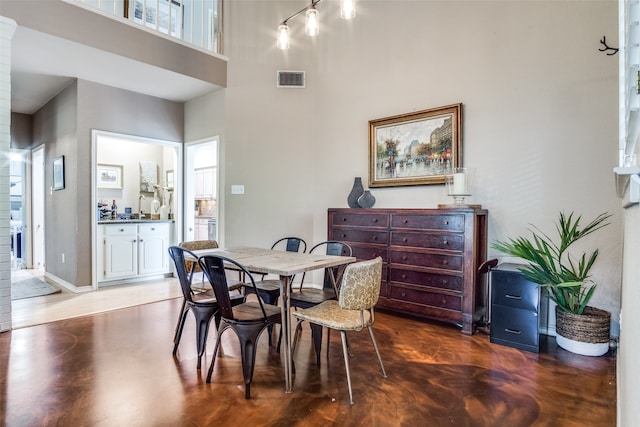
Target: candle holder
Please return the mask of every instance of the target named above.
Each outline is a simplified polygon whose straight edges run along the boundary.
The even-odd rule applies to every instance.
[[[454,202],[454,206],[467,206],[464,202],[465,198],[471,196],[470,191],[470,176],[468,168],[452,168],[450,173],[445,175],[445,181],[448,193],[449,196],[453,197]]]

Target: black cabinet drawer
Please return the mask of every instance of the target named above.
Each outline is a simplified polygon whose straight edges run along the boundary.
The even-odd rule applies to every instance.
[[[536,352],[538,351],[540,343],[539,322],[539,317],[537,312],[496,305],[492,306],[490,335],[491,341],[501,344]]]
[[[501,266],[496,269],[491,270],[492,304],[537,311],[540,304],[540,290],[538,285],[525,279],[523,275],[517,270],[511,270],[508,266],[504,267]]]

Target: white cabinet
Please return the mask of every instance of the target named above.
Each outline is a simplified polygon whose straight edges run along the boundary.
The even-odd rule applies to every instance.
[[[143,223],[139,224],[100,224],[98,235],[102,242],[98,247],[98,282],[122,279],[128,279],[157,274],[170,273],[168,250],[171,234],[170,223]]]
[[[103,266],[102,270],[104,279],[109,280],[134,276],[137,274],[137,226],[128,224],[126,225],[111,225],[101,226],[103,229],[103,239],[104,251]]]
[[[169,271],[168,257],[169,235],[169,223],[161,223],[159,224],[138,224],[138,275],[143,275],[163,273]]]
[[[208,219],[206,218],[196,218],[195,221],[195,239],[193,240],[208,240]]]
[[[212,167],[205,168],[194,170],[194,181],[195,179],[194,194],[196,199],[212,199],[216,197],[215,169],[216,168]]]

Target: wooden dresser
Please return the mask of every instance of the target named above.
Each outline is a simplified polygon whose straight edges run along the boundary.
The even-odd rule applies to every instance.
[[[380,297],[377,308],[446,322],[460,326],[464,334],[473,334],[475,323],[484,315],[486,304],[486,290],[477,269],[486,258],[487,248],[487,210],[472,208],[441,208],[437,209],[328,209],[328,239],[345,242],[352,247],[354,255],[359,261],[381,256],[383,260],[383,271]]]

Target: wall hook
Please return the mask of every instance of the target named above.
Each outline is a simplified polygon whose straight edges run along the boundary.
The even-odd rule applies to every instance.
[[[606,42],[606,38],[604,35],[601,41],[600,39],[600,43],[605,47],[598,50],[602,52],[607,52],[606,54],[609,56],[615,55],[620,50],[617,48],[609,47]]]

